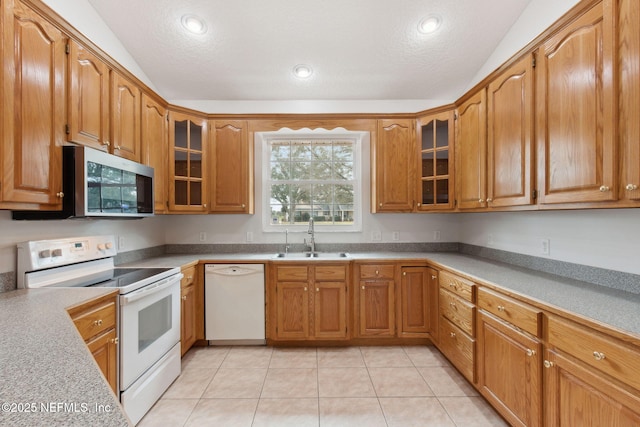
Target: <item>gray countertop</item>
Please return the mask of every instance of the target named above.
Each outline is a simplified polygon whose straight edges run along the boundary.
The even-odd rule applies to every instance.
[[[110,290],[85,288],[73,289],[47,289],[17,290],[0,294],[0,388],[0,403],[9,404],[0,414],[0,425],[126,426],[130,423],[102,375],[65,309],[76,304],[104,294]],[[351,253],[347,260],[363,261],[426,260],[530,301],[554,309],[568,311],[586,320],[604,324],[630,337],[633,342],[640,343],[640,295],[634,294],[475,257],[453,253],[378,252],[374,253]],[[187,255],[167,255],[122,265],[148,267],[179,267],[202,261],[237,263],[248,262],[257,263],[274,261],[274,254],[191,254]]]
[[[512,294],[523,297],[533,303],[539,303],[553,309],[568,311],[584,319],[606,324],[624,334],[630,334],[640,344],[640,295],[584,282],[481,258],[457,253],[441,252],[376,252],[374,253],[349,253],[349,258],[340,258],[345,261],[354,260],[358,261],[369,260],[381,261],[388,260],[428,260],[476,280],[481,281]],[[147,267],[166,266],[176,267],[199,261],[226,262],[234,263],[245,262],[294,261],[309,261],[309,258],[274,259],[274,254],[213,254],[167,255],[126,265]],[[338,258],[316,258],[320,260],[338,260]]]
[[[46,425],[83,426],[127,426],[131,425],[67,312],[66,308],[107,293],[112,290],[87,288],[71,289],[46,289],[18,290],[0,294],[0,399],[2,406],[0,413],[0,426],[42,426]]]

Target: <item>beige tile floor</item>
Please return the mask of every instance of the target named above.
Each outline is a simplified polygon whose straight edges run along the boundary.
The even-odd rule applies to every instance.
[[[409,347],[282,348],[260,347],[200,347],[191,349],[182,360],[182,373],[138,425],[143,427],[200,426],[296,426],[390,426],[439,426],[456,427],[508,426],[434,347],[417,346]]]

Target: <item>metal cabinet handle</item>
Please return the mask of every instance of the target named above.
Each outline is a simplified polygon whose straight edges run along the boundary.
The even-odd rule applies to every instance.
[[[308,290],[308,288],[306,287],[304,287],[304,291],[307,292]]]
[[[316,288],[316,292],[319,292],[321,290],[318,288]]]
[[[593,352],[593,357],[598,361],[604,360],[606,357],[604,353],[596,351]]]
[[[483,203],[486,201],[483,199],[479,199],[478,201],[479,203]]]
[[[379,275],[379,271],[377,269],[375,272],[376,275]]]
[[[187,299],[187,295],[183,295],[182,298],[183,301],[186,301]]]
[[[456,306],[455,302],[450,302],[449,305],[453,308],[457,307]]]
[[[545,368],[550,368],[554,366],[554,363],[550,361],[546,360],[544,360],[543,364]]]
[[[64,193],[63,192],[60,192],[56,193],[56,195],[58,198],[62,198],[64,197]]]
[[[488,198],[486,201],[489,203],[490,203],[494,200],[492,198]]]
[[[531,349],[527,349],[526,352],[527,356],[530,357],[531,357],[536,354],[536,351]]]
[[[450,332],[450,336],[451,338],[455,338],[456,337],[456,333],[454,332]]]
[[[604,186],[604,185],[599,188],[600,193],[601,192],[607,192],[611,189],[607,186]]]
[[[437,276],[433,275],[431,277],[432,281],[433,280],[437,279]]]
[[[117,345],[119,342],[119,341],[118,337],[112,339],[109,341],[113,344]]]
[[[403,272],[403,276],[406,276],[406,272]]]
[[[93,326],[101,326],[103,323],[102,319],[97,319],[99,320],[94,320],[93,324],[95,325]]]
[[[627,184],[625,188],[629,191],[634,191],[639,188],[638,187],[638,186],[634,184]]]
[[[241,207],[242,208],[244,209],[246,207],[245,204],[242,204]]]
[[[365,290],[365,286],[363,284],[361,288],[363,289],[361,290]]]
[[[104,141],[102,145],[109,147],[110,146],[110,142],[108,141]]]
[[[505,307],[501,305],[498,305],[497,307],[498,311],[503,312],[505,311]]]

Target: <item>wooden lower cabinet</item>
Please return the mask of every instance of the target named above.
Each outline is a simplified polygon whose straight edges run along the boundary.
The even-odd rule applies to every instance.
[[[281,264],[273,266],[268,287],[269,315],[271,325],[267,328],[272,339],[279,340],[343,340],[348,337],[347,314],[348,264],[301,265],[296,264]]]
[[[181,280],[181,355],[183,356],[193,345],[196,341],[196,321],[197,317],[196,294],[196,267],[190,267],[182,270],[184,276]]]
[[[357,313],[358,333],[360,337],[394,337],[396,333],[395,304],[395,278],[396,264],[363,264],[356,266],[359,288],[357,294]]]
[[[636,390],[632,390],[610,379],[605,375],[559,351],[547,350],[544,363],[544,390],[545,426],[601,426],[636,427],[640,425],[640,393]]]
[[[118,291],[116,290],[108,294],[69,308],[67,310],[76,327],[93,355],[100,369],[113,391],[117,394],[118,363],[117,308]]]
[[[513,426],[540,426],[542,415],[541,372],[542,367],[541,358],[542,345],[538,339],[520,331],[513,326],[496,318],[483,310],[479,310],[478,321],[477,348],[478,389],[495,409]]]
[[[437,333],[438,312],[437,307],[438,292],[437,271],[429,267],[417,266],[402,266],[401,272],[400,286],[397,293],[398,305],[398,337],[430,337]]]

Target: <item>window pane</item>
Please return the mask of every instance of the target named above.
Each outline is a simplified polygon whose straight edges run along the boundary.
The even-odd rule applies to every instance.
[[[188,196],[187,187],[187,181],[175,181],[175,190],[174,197],[176,205],[187,205]]]
[[[333,157],[335,161],[348,161],[352,162],[354,159],[353,144],[348,142],[336,142],[333,147]]]
[[[353,162],[334,162],[333,179],[336,180],[354,180],[354,170]]]
[[[187,121],[176,121],[174,125],[175,147],[188,148],[187,143]]]
[[[285,160],[289,161],[290,159],[291,151],[289,142],[273,141],[275,142],[271,142],[271,160],[272,162]]]
[[[441,148],[439,147],[444,147],[448,146],[449,142],[448,127],[448,121],[444,121],[436,120],[436,147]]]
[[[308,145],[304,145],[299,142],[293,142],[291,148],[291,156],[292,160],[305,160],[310,161],[312,157],[311,154],[311,147]]]
[[[422,181],[422,205],[433,205],[435,201],[434,188],[434,181]]]
[[[291,163],[287,161],[288,162],[271,162],[271,180],[287,180],[291,179],[292,174],[291,169]]]
[[[196,124],[190,121],[190,148],[193,150],[202,151],[202,126]]]
[[[433,149],[434,147],[434,122],[430,120],[430,122],[423,126],[421,130],[422,132],[422,150]]]
[[[352,205],[354,202],[354,185],[336,185],[335,188],[334,199],[336,204],[348,204]]]
[[[449,155],[448,150],[445,150],[436,152],[436,174],[440,176],[444,175],[448,175],[448,171]]]

